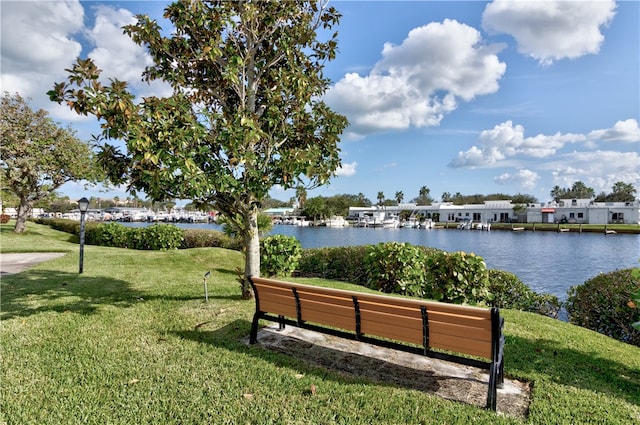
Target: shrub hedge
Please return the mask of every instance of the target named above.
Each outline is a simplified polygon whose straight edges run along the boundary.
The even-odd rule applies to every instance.
[[[417,247],[406,243],[390,242],[368,245],[365,260],[367,279],[367,287],[387,293],[399,293],[417,297],[424,297],[427,291],[425,286],[427,273],[426,269],[427,255]]]
[[[298,272],[301,275],[307,277],[318,277],[349,282],[364,285],[367,283],[367,273],[365,263],[365,259],[367,250],[367,246],[349,246],[345,247],[331,247],[307,249],[303,250],[302,255],[299,261]]]
[[[273,235],[260,240],[261,270],[261,274],[269,276],[281,276],[285,277],[290,276],[297,269],[302,250],[300,242],[294,237],[282,235]]]
[[[635,329],[631,324],[640,320],[640,309],[635,308],[632,298],[632,294],[640,289],[640,280],[632,274],[634,269],[630,268],[597,275],[582,284],[570,288],[568,292],[568,298],[565,304],[571,323],[593,330],[616,339],[640,347],[640,330]]]
[[[216,247],[237,250],[242,250],[242,241],[237,238],[227,235],[220,231],[215,230],[197,229],[184,229],[183,241],[181,247],[185,249],[193,248]]]
[[[532,290],[515,275],[506,271],[494,269],[488,271],[489,284],[488,289],[492,297],[487,304],[500,308],[506,308],[515,309],[532,312],[551,317],[557,318],[562,305],[560,301],[557,297],[550,294],[540,294]]]

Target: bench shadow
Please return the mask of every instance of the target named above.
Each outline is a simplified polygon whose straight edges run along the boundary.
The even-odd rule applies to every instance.
[[[347,350],[341,344],[360,344],[338,338],[343,342],[333,346],[341,346],[340,349],[318,344],[302,339],[290,334],[282,335],[270,326],[259,331],[257,345],[248,345],[248,335],[237,344],[229,344],[229,337],[240,330],[248,330],[252,324],[245,320],[236,320],[216,330],[204,331],[199,329],[178,331],[174,333],[182,338],[251,355],[261,360],[273,363],[279,367],[300,367],[291,363],[292,359],[301,366],[305,364],[305,373],[318,375],[324,379],[331,377],[327,372],[338,374],[334,379],[343,379],[349,382],[361,382],[420,391],[446,399],[479,407],[485,407],[487,394],[487,381],[484,376],[445,375],[436,373],[418,362],[414,365],[406,365],[411,362],[395,361],[391,356],[415,356],[427,362],[435,360],[429,358],[391,350],[381,349],[393,353],[380,355],[376,347],[365,355]]]

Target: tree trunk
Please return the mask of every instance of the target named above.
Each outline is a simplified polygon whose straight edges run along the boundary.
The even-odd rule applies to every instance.
[[[14,229],[14,233],[23,233],[26,229],[26,221],[28,213],[31,208],[27,201],[21,199],[19,207],[18,207],[16,223]]]
[[[257,218],[258,214],[257,210],[254,206],[248,213],[244,223],[248,223],[248,230],[244,231],[245,261],[245,275],[242,287],[242,299],[250,299],[254,296],[248,278],[251,276],[260,276],[260,256],[259,233]]]

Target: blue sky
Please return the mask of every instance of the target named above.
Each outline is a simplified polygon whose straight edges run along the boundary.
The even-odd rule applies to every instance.
[[[338,28],[340,53],[324,70],[334,83],[326,95],[327,104],[347,116],[351,124],[340,143],[343,166],[328,186],[309,192],[309,197],[362,193],[375,203],[379,191],[391,199],[401,190],[406,202],[417,196],[420,187],[427,186],[436,200],[445,192],[465,194],[528,193],[545,203],[553,186],[569,187],[578,180],[600,192],[609,192],[616,181],[631,183],[640,191],[640,3],[636,1],[524,1],[481,1],[331,1],[343,16]],[[163,93],[163,86],[146,87],[137,80],[149,57],[122,34],[119,28],[132,21],[134,13],[146,13],[160,20],[166,2],[1,1],[0,8],[2,23],[2,90],[32,98],[32,107],[46,108],[57,121],[71,124],[84,140],[97,130],[96,123],[49,102],[45,94],[78,56],[92,57],[108,76],[128,80],[138,94]],[[85,188],[82,184],[68,183],[61,191],[73,199],[84,196],[127,197],[122,188]],[[271,196],[286,201],[294,194],[274,189]]]

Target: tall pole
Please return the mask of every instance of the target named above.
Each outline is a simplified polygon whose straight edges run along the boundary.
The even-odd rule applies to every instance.
[[[81,216],[80,219],[80,232],[79,236],[80,240],[80,245],[79,268],[79,274],[83,273],[84,248],[85,238],[85,215],[88,209],[89,205],[89,200],[85,197],[84,197],[78,201],[78,204]]]
[[[84,248],[85,238],[85,212],[81,210],[80,229],[80,242],[79,265],[79,274],[83,273]]]

